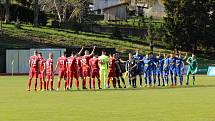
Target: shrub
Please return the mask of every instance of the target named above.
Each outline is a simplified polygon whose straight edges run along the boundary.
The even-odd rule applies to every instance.
[[[29,23],[33,24],[34,18],[34,11],[32,9],[16,4],[12,4],[10,7],[10,19],[8,20],[15,22],[16,22],[17,19],[19,19],[19,21],[25,23]],[[46,16],[45,12],[41,11],[40,10],[39,15],[38,21],[39,25],[45,26],[47,23],[47,19],[48,21],[47,14]],[[0,9],[2,10],[4,9],[3,5],[0,5]]]

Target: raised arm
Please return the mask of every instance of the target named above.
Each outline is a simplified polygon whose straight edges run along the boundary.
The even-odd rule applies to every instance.
[[[92,51],[90,55],[91,56],[93,56],[93,54],[95,50],[96,46],[94,46]]]
[[[82,51],[83,51],[83,47],[82,46],[81,50],[76,54],[81,55]]]

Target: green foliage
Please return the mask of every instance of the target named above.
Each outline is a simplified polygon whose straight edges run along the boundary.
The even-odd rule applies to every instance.
[[[17,29],[12,25],[8,24],[4,24],[3,26],[5,33],[6,34],[2,37],[0,36],[1,43],[0,44],[0,48],[20,48],[27,47],[25,48],[50,47],[61,47],[82,46],[89,46],[96,45],[100,47],[108,47],[115,48],[118,50],[134,50],[138,48],[139,49],[144,52],[149,52],[148,47],[145,46],[149,43],[141,40],[141,39],[133,37],[128,36],[126,39],[114,38],[109,34],[105,33],[105,34],[100,33],[96,34],[97,33],[81,32],[80,30],[79,34],[75,34],[74,30],[65,29],[61,29],[45,27],[35,28],[30,25],[28,25],[22,24],[22,29]],[[163,44],[164,43],[156,43],[161,46],[155,50],[158,54],[159,51],[163,51],[165,50],[161,48]]]
[[[121,32],[119,28],[116,26],[112,29],[112,37],[115,38],[122,38]]]
[[[9,20],[13,22],[16,22],[17,19],[19,19],[19,21],[25,23],[29,23],[33,24],[34,18],[34,11],[31,9],[27,7],[22,6],[17,4],[12,4],[10,7],[10,16]],[[38,20],[39,18],[38,22],[39,20],[39,25],[45,26],[47,23],[47,19],[48,21],[47,15],[42,11],[40,11],[39,14],[39,16]],[[0,9],[3,9],[3,5],[0,5]]]
[[[17,29],[21,29],[21,24],[18,18],[16,22],[15,21],[15,26]]]
[[[165,30],[165,40],[170,43],[174,48],[179,49],[183,49],[191,51],[194,51],[205,48],[212,47],[215,45],[214,43],[208,44],[209,43],[215,41],[210,37],[214,35],[215,28],[213,27],[215,23],[213,18],[215,9],[214,4],[214,0],[166,0],[165,2],[166,14],[164,26]],[[208,13],[212,12],[213,14],[211,15]]]
[[[150,19],[149,22],[148,29],[147,30],[147,34],[145,35],[146,39],[149,43],[150,48],[151,52],[153,52],[154,44],[154,40],[155,42],[157,38],[158,40],[158,34],[159,36],[158,29],[156,26],[154,26],[153,22],[152,24],[153,20],[152,17],[148,18]]]

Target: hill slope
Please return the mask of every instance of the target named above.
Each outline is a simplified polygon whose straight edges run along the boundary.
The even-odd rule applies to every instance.
[[[112,38],[110,34],[96,34],[92,33],[80,32],[79,34],[75,34],[75,32],[70,30],[60,29],[55,29],[46,27],[36,28],[31,27],[33,26],[27,25],[23,25],[21,30],[14,27],[14,25],[3,25],[4,29],[4,36],[0,38],[1,43],[0,44],[0,48],[16,48],[43,47],[61,47],[82,46],[91,46],[95,45],[101,47],[113,47],[117,49],[118,50],[129,50],[140,49],[143,51],[149,51],[149,48],[147,42],[143,42],[143,40],[133,38],[119,39]],[[165,51],[162,49],[156,49],[156,51]]]
[[[66,47],[64,48],[75,46],[79,46],[92,47],[94,44],[98,47],[107,47],[116,48],[116,50],[120,52],[124,52],[130,50],[140,49],[141,54],[145,54],[145,53],[149,52],[149,47],[147,42],[138,38],[130,37],[129,37],[125,39],[120,39],[112,38],[110,34],[100,34],[81,32],[78,34],[71,30],[63,29],[57,29],[46,27],[35,28],[30,25],[22,25],[22,29],[17,29],[14,25],[10,24],[4,24],[3,26],[4,32],[4,36],[0,36],[0,48],[44,48],[48,47],[52,48],[59,47]],[[205,55],[198,55],[200,61],[199,62],[204,65],[211,65],[215,62],[213,57],[211,56],[206,57]],[[171,50],[165,49],[165,47],[161,48],[160,47],[162,47],[163,43],[159,41],[155,42],[159,47],[156,47],[155,50],[156,53],[161,52],[171,52],[169,51]]]

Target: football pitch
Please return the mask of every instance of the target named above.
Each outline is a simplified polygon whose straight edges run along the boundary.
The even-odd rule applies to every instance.
[[[58,92],[54,91],[42,92],[26,91],[28,76],[16,76],[12,77],[8,76],[0,76],[0,120],[3,121],[215,121],[215,77],[197,76],[196,81],[197,86],[178,88],[180,87],[174,88],[168,87],[162,88],[158,87],[154,88],[140,88],[134,89],[130,88],[124,89],[118,89],[87,91],[60,91]],[[55,89],[56,87],[56,79],[55,81]],[[63,81],[62,86],[63,88]]]

